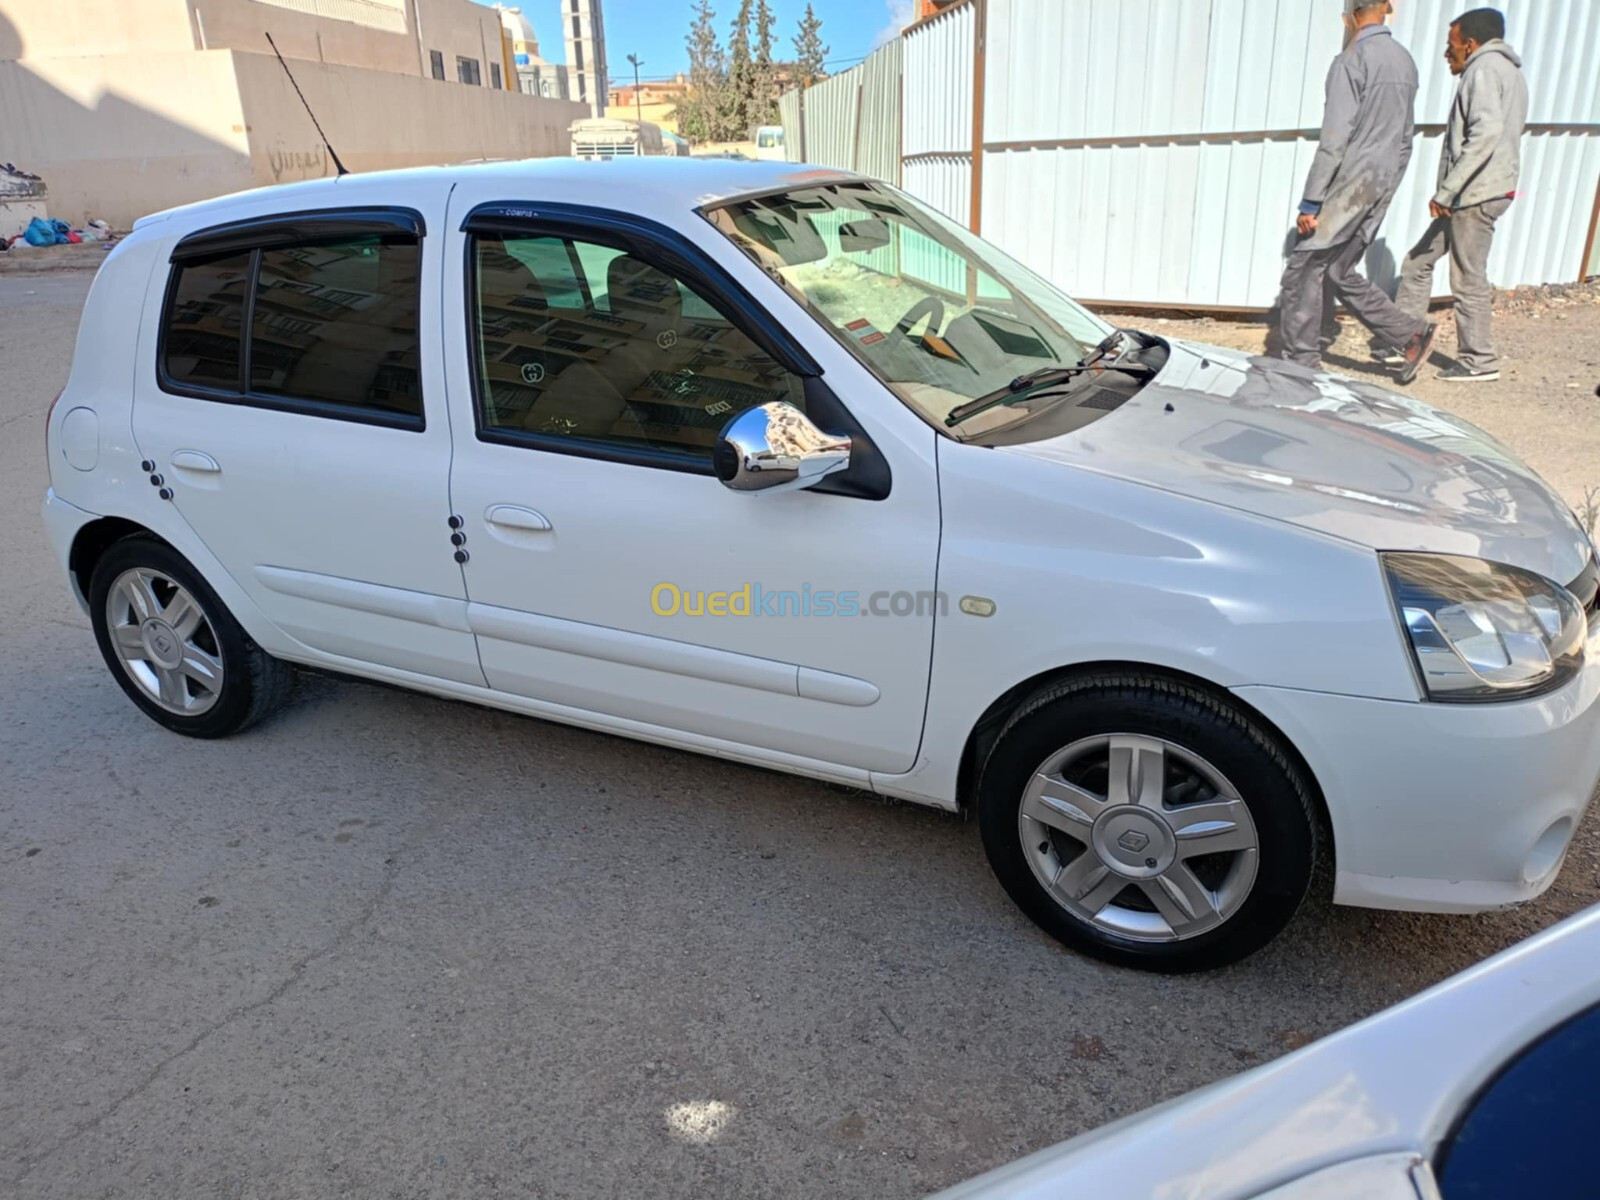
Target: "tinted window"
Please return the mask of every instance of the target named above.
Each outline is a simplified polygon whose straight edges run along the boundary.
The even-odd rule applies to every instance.
[[[504,251],[525,266],[548,306],[566,308],[583,308],[586,302],[579,270],[590,271],[591,263],[574,261],[572,244],[561,238],[540,238],[509,239],[503,243]]]
[[[1442,1151],[1438,1170],[1440,1190],[1445,1200],[1522,1197],[1574,1197],[1595,1195],[1595,1173],[1591,1140],[1600,1124],[1600,1011],[1599,1007],[1557,1029],[1511,1064],[1477,1099]]]
[[[191,386],[238,391],[241,375],[241,333],[251,254],[242,253],[188,263],[177,269],[165,342],[165,370],[173,380]]]
[[[457,56],[458,81],[475,86],[480,83],[481,78],[479,61],[475,59],[470,59]]]
[[[441,80],[446,80],[445,66],[442,52],[434,50],[429,52],[431,74],[434,79]]]
[[[389,243],[371,237],[331,244],[262,251],[251,332],[251,392],[262,395],[287,397],[420,416],[422,411],[419,380],[418,287],[419,246],[414,242]]]
[[[803,405],[802,381],[787,372],[691,289],[655,266],[613,248],[580,243],[482,236],[474,244],[479,345],[477,359],[480,426],[483,430],[584,439],[622,449],[663,451],[707,462],[719,431],[737,412],[774,400]],[[563,283],[576,263],[583,274],[577,291]],[[564,257],[553,254],[551,242],[568,249]]]

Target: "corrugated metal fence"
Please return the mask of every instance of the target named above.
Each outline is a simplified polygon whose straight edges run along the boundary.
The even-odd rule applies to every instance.
[[[974,142],[975,56],[979,4],[970,0],[908,30],[904,36],[903,183],[907,190],[963,224],[972,225],[972,179]]]
[[[861,112],[864,66],[810,90],[805,99],[809,161],[863,170],[864,138],[891,124],[902,130],[900,178],[906,190],[972,227],[1078,296],[1113,303],[1265,308],[1274,301],[1295,208],[1316,146],[1327,66],[1342,47],[1342,29],[1332,5],[1294,0],[966,0],[902,36],[903,103],[899,122]],[[1502,0],[1511,45],[1521,53],[1533,98],[1519,199],[1497,238],[1490,274],[1500,286],[1570,281],[1600,267],[1600,247],[1584,262],[1600,191],[1600,4],[1593,0]],[[1462,10],[1460,0],[1407,0],[1392,27],[1420,64],[1419,138],[1411,169],[1367,267],[1385,282],[1424,227],[1455,82],[1442,58],[1448,22]],[[796,154],[793,94],[783,102]],[[973,142],[983,145],[974,187]]]
[[[896,184],[900,180],[901,142],[900,102],[902,42],[896,38],[853,68],[806,89],[786,93],[780,100],[781,117],[785,127],[786,154],[790,161],[802,161],[861,172]]]

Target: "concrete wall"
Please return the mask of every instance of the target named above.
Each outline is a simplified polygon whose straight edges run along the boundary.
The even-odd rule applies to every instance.
[[[274,58],[222,50],[50,59],[32,63],[0,62],[0,112],[7,114],[3,155],[41,174],[49,188],[50,215],[78,224],[95,217],[125,229],[139,216],[183,203],[264,185],[335,174],[314,128]],[[588,110],[579,104],[376,71],[297,61],[290,66],[349,170],[364,171],[491,158],[562,156],[569,152],[568,125]]]
[[[265,36],[269,30],[286,58],[334,63],[417,76],[430,76],[427,50],[441,51],[448,81],[455,82],[457,56],[478,60],[483,87],[491,83],[490,63],[501,64],[503,85],[515,89],[514,77],[506,83],[507,57],[498,13],[468,0],[69,0],[0,0],[0,61],[228,49],[271,55]]]
[[[4,113],[3,156],[40,174],[47,185],[50,215],[77,224],[96,217],[124,229],[138,216],[188,200],[227,193],[256,185],[231,53],[182,51],[108,56],[54,57],[28,62],[0,62],[0,113]]]
[[[345,165],[353,172],[480,159],[564,156],[570,152],[569,123],[588,114],[584,105],[509,92],[439,83],[433,80],[323,64],[294,63],[295,76]],[[250,156],[256,181],[267,184],[334,174],[313,127],[275,60],[241,53],[234,58],[240,104],[248,127]]]
[[[457,82],[457,56],[477,60],[483,86],[490,86],[490,63],[505,64],[501,21],[495,10],[464,0],[393,0],[393,4],[378,4],[368,0],[345,0],[344,7],[336,7],[328,0],[297,0],[293,8],[284,0],[187,0],[198,36],[203,36],[206,47],[271,54],[264,36],[269,30],[286,59],[331,63],[431,78],[427,51],[438,50],[443,56],[447,82]],[[318,13],[341,13],[361,17],[360,3],[371,17],[386,22],[380,25],[347,19],[331,19]],[[0,0],[0,4],[42,2],[38,0]]]
[[[72,4],[51,0],[0,0],[0,62],[58,56],[78,57],[86,55],[169,52],[195,47],[185,0],[140,0],[136,4],[109,0],[73,0]]]
[[[499,14],[465,0],[392,0],[391,14],[413,22],[420,13],[424,49],[438,49],[446,55],[447,83],[431,78],[415,37],[284,7],[363,3],[380,10],[389,0],[78,0],[0,0],[0,156],[38,172],[48,184],[50,215],[78,224],[95,217],[125,229],[139,216],[187,202],[283,181],[334,174],[333,164],[263,35],[269,28],[342,159],[353,172],[474,160],[567,155],[571,120],[588,115],[587,106],[488,87],[491,62],[505,63]],[[485,87],[455,83],[455,55],[477,59]]]

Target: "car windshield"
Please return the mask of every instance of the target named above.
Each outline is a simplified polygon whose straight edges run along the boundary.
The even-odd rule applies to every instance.
[[[733,202],[706,212],[708,219],[776,279],[834,335],[923,417],[942,430],[953,408],[1006,387],[1014,378],[1080,361],[1112,329],[1028,269],[925,206],[886,184],[855,180]],[[963,437],[1026,420],[1031,412],[1026,406],[995,408],[961,425]]]

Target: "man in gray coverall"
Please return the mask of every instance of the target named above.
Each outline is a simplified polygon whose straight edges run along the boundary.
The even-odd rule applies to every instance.
[[[1486,270],[1496,224],[1512,205],[1520,174],[1520,143],[1529,110],[1529,94],[1518,57],[1504,41],[1505,19],[1499,11],[1479,8],[1460,17],[1450,26],[1445,57],[1460,82],[1452,107],[1441,159],[1438,188],[1429,208],[1434,221],[1403,263],[1397,304],[1412,315],[1426,313],[1436,262],[1449,253],[1459,347],[1457,364],[1440,373],[1439,378],[1453,383],[1499,380],[1499,362],[1491,340],[1491,288]]]
[[[1299,243],[1289,255],[1280,295],[1282,357],[1309,367],[1319,366],[1326,289],[1336,293],[1383,345],[1393,347],[1402,359],[1399,381],[1409,384],[1428,357],[1436,326],[1401,309],[1359,271],[1362,258],[1375,239],[1411,157],[1418,72],[1412,57],[1392,36],[1384,22],[1392,8],[1388,0],[1344,0],[1346,22],[1355,37],[1329,70],[1323,128],[1298,215]]]

